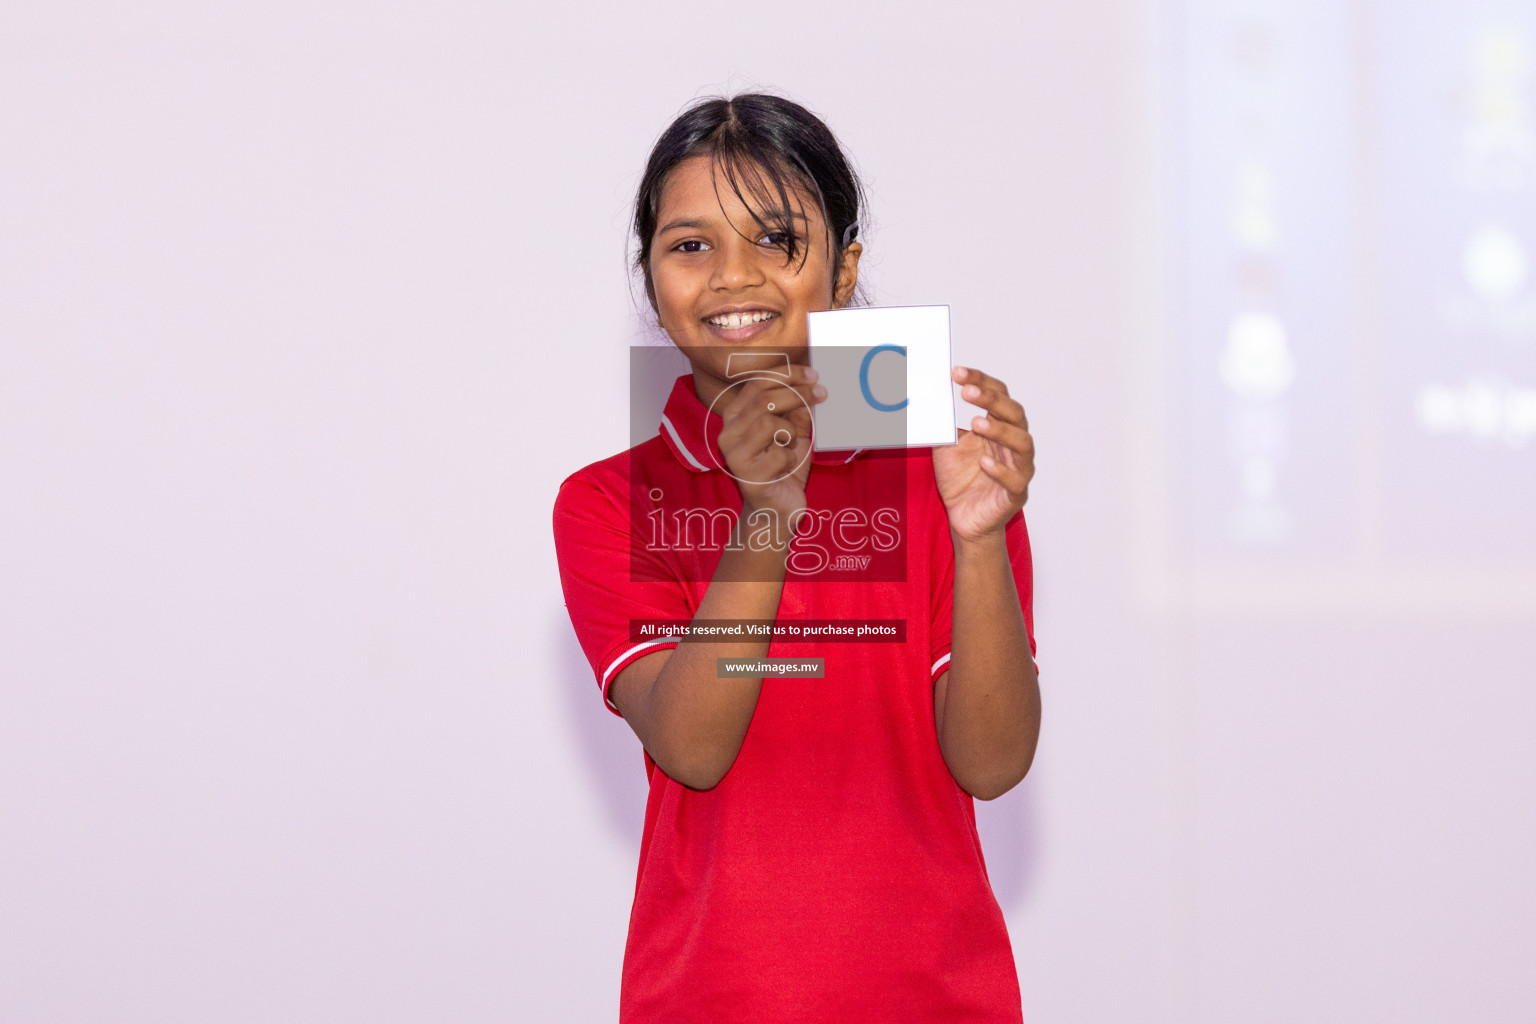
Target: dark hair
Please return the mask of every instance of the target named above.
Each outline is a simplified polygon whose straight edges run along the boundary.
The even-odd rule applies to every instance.
[[[652,239],[656,229],[659,199],[668,174],[682,161],[701,155],[711,156],[734,193],[746,206],[760,229],[769,230],[772,222],[791,223],[796,193],[803,190],[815,196],[831,239],[834,288],[844,249],[857,237],[864,192],[831,130],[813,113],[791,100],[767,94],[749,93],[730,98],[710,98],[695,103],[676,118],[659,137],[652,150],[636,196],[634,223],[639,248],[634,262],[644,275],[647,295],[655,305],[649,262]],[[788,232],[781,246],[787,259],[806,258],[800,239]]]

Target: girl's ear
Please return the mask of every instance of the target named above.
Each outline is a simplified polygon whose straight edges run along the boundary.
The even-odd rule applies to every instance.
[[[857,283],[858,263],[863,250],[861,242],[853,242],[845,248],[842,255],[833,297],[833,308],[840,308],[846,306],[853,296]]]

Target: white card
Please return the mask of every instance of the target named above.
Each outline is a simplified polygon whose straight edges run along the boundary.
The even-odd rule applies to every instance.
[[[810,360],[829,396],[814,408],[814,450],[832,450],[944,445],[956,443],[948,305],[892,307],[861,307],[809,313]]]

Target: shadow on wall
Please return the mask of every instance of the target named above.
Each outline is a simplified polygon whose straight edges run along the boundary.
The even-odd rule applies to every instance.
[[[552,626],[554,646],[559,653],[560,685],[576,740],[609,830],[638,856],[648,790],[642,748],[627,724],[604,706],[595,679],[562,607]],[[1005,913],[1019,909],[1027,899],[1037,873],[1039,855],[1037,798],[1033,775],[1012,792],[995,801],[976,803],[978,826],[993,891]]]
[[[557,684],[561,688],[573,731],[606,822],[611,831],[638,856],[648,790],[642,746],[626,722],[607,708],[588,662],[577,641],[563,604],[552,626],[560,670]]]

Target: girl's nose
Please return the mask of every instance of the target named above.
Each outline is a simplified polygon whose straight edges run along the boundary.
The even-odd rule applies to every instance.
[[[756,244],[738,236],[716,250],[718,255],[714,263],[714,271],[710,283],[711,287],[720,290],[734,291],[762,283],[764,279]]]

